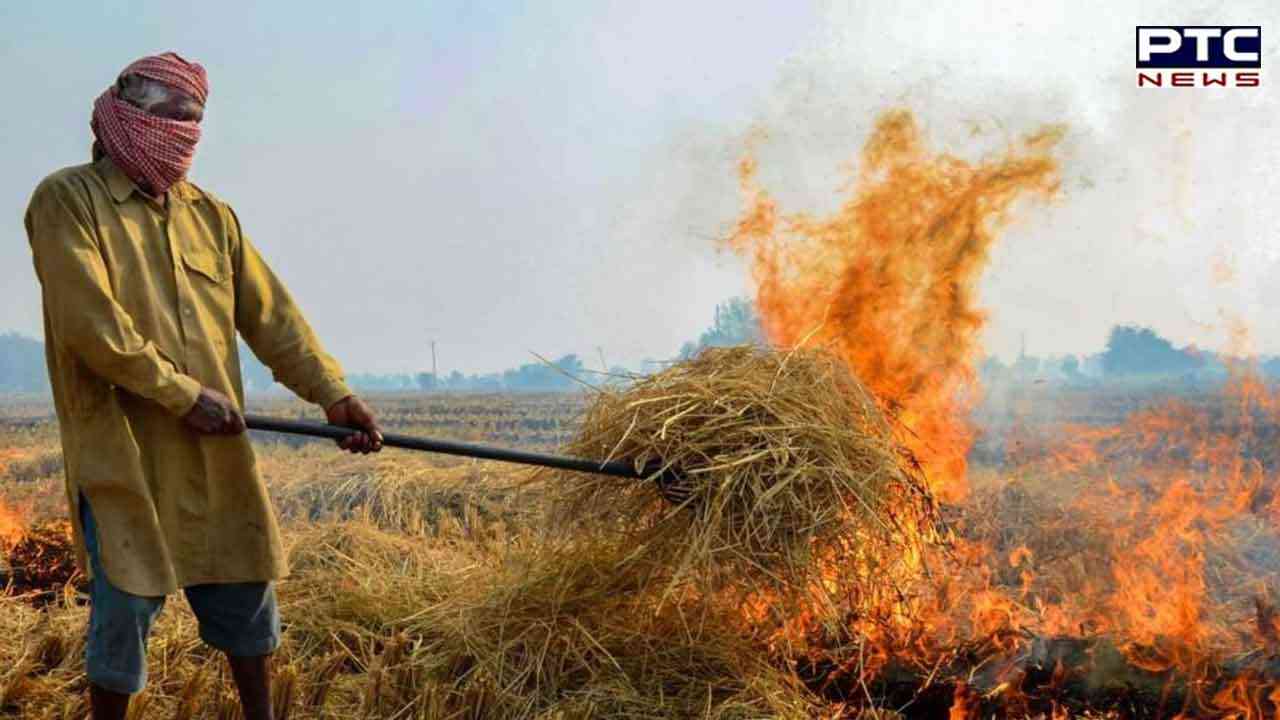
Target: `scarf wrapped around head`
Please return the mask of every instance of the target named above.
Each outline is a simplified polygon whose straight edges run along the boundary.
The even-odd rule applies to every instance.
[[[158,195],[185,177],[191,166],[196,145],[201,137],[199,122],[173,120],[153,115],[118,97],[117,85],[113,84],[96,99],[90,126],[106,154],[133,180]],[[189,95],[203,105],[207,101],[208,85],[205,70],[201,65],[187,61],[175,53],[167,52],[162,54],[143,58],[131,64],[120,73],[120,77],[138,75],[166,84]]]

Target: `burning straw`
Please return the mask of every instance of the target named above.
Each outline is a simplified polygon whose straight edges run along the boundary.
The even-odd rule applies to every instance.
[[[571,451],[582,456],[632,461],[637,467],[676,472],[661,494],[656,484],[601,477],[558,478],[552,484],[556,510],[567,527],[618,530],[634,550],[633,557],[663,558],[672,566],[670,581],[711,580],[705,587],[804,591],[808,597],[850,592],[836,582],[889,576],[883,571],[919,554],[917,546],[938,538],[936,508],[918,466],[896,438],[896,429],[874,398],[838,360],[822,351],[800,350],[784,353],[749,347],[713,348],[618,391],[603,390],[589,409]],[[663,494],[687,497],[678,504],[663,501]]]

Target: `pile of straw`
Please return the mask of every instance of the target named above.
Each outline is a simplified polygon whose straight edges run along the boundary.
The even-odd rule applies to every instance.
[[[494,567],[470,574],[444,598],[413,618],[408,634],[420,642],[420,653],[456,693],[488,699],[479,716],[498,718],[799,718],[813,717],[814,701],[791,672],[774,663],[761,644],[741,632],[740,614],[732,607],[711,608],[690,594],[664,602],[644,572],[619,572],[621,547],[587,541],[564,546],[548,544],[512,549]]]
[[[539,545],[536,534],[522,535],[512,544],[483,551],[455,537],[412,538],[359,521],[287,528],[293,576],[278,586],[285,624],[283,645],[275,655],[274,705],[279,719],[559,720],[693,718],[740,720],[765,717],[804,720],[815,716],[815,700],[786,667],[737,631],[732,612],[708,614],[687,602],[668,602],[662,607],[636,576],[615,573],[617,548],[587,543],[573,548]],[[86,717],[83,641],[88,608],[70,598],[39,611],[21,600],[0,596],[0,630],[15,641],[0,645],[0,716],[36,720],[80,720]],[[172,602],[160,616],[149,646],[149,688],[134,700],[133,718],[208,720],[238,717],[234,690],[222,655],[200,642],[194,617],[184,602]]]
[[[695,358],[638,381],[623,390],[602,390],[587,412],[581,430],[569,451],[583,457],[630,460],[639,468],[661,467],[680,478],[664,493],[687,498],[677,504],[664,500],[657,484],[596,476],[555,476],[549,485],[564,526],[621,531],[638,556],[661,557],[673,564],[675,580],[712,580],[714,585],[800,591],[806,596],[848,594],[848,588],[833,588],[833,580],[883,577],[885,567],[917,555],[914,547],[938,538],[936,507],[917,464],[897,439],[898,429],[866,388],[833,356],[813,349],[781,353],[752,347],[708,348]]]
[[[822,703],[794,672],[795,647],[778,641],[800,614],[780,601],[782,589],[807,599],[839,597],[842,612],[874,605],[849,599],[890,586],[898,565],[932,532],[936,511],[916,466],[896,441],[893,423],[841,364],[821,352],[774,353],[757,349],[715,350],[596,399],[571,450],[585,457],[617,459],[678,470],[678,505],[664,500],[655,483],[577,475],[545,476],[552,481],[530,488],[503,466],[429,467],[407,457],[316,463],[325,447],[281,448],[264,453],[264,467],[282,514],[294,574],[278,587],[287,628],[277,656],[277,716],[300,718],[669,718],[813,718]],[[0,649],[0,711],[31,719],[84,717],[83,632],[87,609],[69,596],[43,610],[0,596],[0,632],[23,640]],[[200,643],[190,611],[174,602],[161,618],[150,646],[152,685],[137,701],[135,717],[217,718],[234,715],[235,699],[222,657]],[[527,508],[544,502],[554,509],[553,521]]]

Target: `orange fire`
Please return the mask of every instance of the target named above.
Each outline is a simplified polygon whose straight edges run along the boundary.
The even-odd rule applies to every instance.
[[[0,551],[11,547],[20,540],[25,531],[26,525],[23,512],[8,506],[0,499]],[[16,460],[22,460],[28,454],[20,448],[0,448],[0,474],[4,473],[10,463]]]
[[[7,506],[4,502],[0,500],[0,550],[10,548],[22,538],[25,532],[26,524],[21,513]]]
[[[0,448],[0,474],[4,473],[8,465],[14,461],[23,459],[27,453],[21,449],[17,448]]]
[[[966,461],[978,431],[968,418],[980,395],[975,385],[978,335],[987,317],[974,296],[988,253],[1018,196],[1050,198],[1059,185],[1053,148],[1061,129],[1040,131],[1000,157],[976,164],[926,151],[911,113],[896,110],[881,116],[867,145],[849,197],[829,218],[784,213],[757,181],[757,163],[749,155],[739,166],[747,207],[726,242],[750,261],[761,319],[769,340],[782,347],[811,342],[830,346],[899,415],[938,495],[955,514],[956,544],[880,613],[858,613],[848,621],[856,643],[815,643],[837,669],[858,668],[860,684],[896,662],[933,679],[944,665],[964,656],[983,659],[954,685],[950,717],[977,717],[979,698],[1001,698],[1009,708],[1027,701],[1026,676],[1036,670],[1049,693],[1070,681],[1148,689],[1161,717],[1280,717],[1280,447],[1280,393],[1242,365],[1217,390],[1136,405],[1112,424],[1029,426],[1010,434],[1002,466],[973,478]],[[1048,714],[1063,712],[1051,697]]]
[[[1051,195],[1058,187],[1056,165],[1049,152],[1061,134],[1060,128],[1041,131],[1005,157],[975,166],[948,155],[930,156],[911,113],[898,110],[882,116],[865,148],[856,191],[832,217],[820,220],[801,213],[782,215],[770,195],[756,184],[756,162],[749,156],[740,163],[740,179],[750,204],[727,243],[750,258],[764,330],[774,344],[789,347],[806,341],[831,346],[884,401],[896,409],[917,438],[913,445],[943,500],[964,496],[966,458],[974,436],[965,418],[975,396],[962,392],[971,386],[978,334],[987,316],[978,308],[974,291],[996,233],[1012,202],[1021,194]]]

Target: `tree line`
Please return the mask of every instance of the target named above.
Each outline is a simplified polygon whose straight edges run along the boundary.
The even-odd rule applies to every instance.
[[[1109,332],[1106,345],[1101,352],[1084,356],[1070,355],[1039,357],[1024,354],[1010,363],[1005,363],[996,358],[987,358],[979,369],[984,381],[1055,380],[1078,384],[1086,384],[1110,381],[1133,382],[1176,382],[1192,385],[1212,384],[1227,378],[1238,359],[1191,346],[1178,347],[1151,328],[1137,325],[1117,325]],[[1280,356],[1263,356],[1256,359],[1256,370],[1265,377],[1280,379]]]
[[[594,384],[599,384],[599,373],[589,370],[577,354],[569,354],[554,360],[527,363],[501,372],[484,374],[465,374],[456,370],[438,378],[427,372],[382,374],[354,373],[347,378],[350,385],[361,391],[432,390],[465,392],[470,391],[509,391],[550,392],[570,390],[580,386],[578,379],[587,379]],[[14,333],[0,334],[0,394],[41,394],[50,391],[43,342]],[[264,392],[278,389],[271,372],[247,347],[240,344],[241,376],[247,392]],[[604,377],[622,377],[632,374],[624,368],[614,367]]]
[[[1074,382],[1173,380],[1196,383],[1213,381],[1227,376],[1230,359],[1192,346],[1178,347],[1149,327],[1119,324],[1110,331],[1105,348],[1097,354],[1042,357],[1022,355],[1009,364],[990,357],[978,369],[985,380],[1051,379]],[[581,387],[581,380],[597,385],[615,382],[665,366],[669,361],[648,360],[637,370],[614,366],[606,372],[599,368],[589,368],[577,354],[568,354],[553,360],[530,362],[496,373],[467,374],[457,370],[438,376],[428,372],[379,374],[354,373],[347,379],[354,388],[364,391],[533,392],[567,391]],[[0,334],[0,393],[43,393],[49,390],[43,343],[16,333]],[[711,325],[696,339],[682,345],[676,359],[689,358],[705,347],[764,342],[759,317],[750,300],[735,298],[717,305]],[[242,344],[240,353],[245,389],[251,392],[266,392],[276,387],[269,370]],[[1258,370],[1271,377],[1280,379],[1280,355],[1258,358]]]

